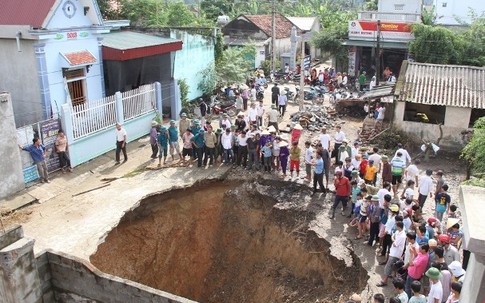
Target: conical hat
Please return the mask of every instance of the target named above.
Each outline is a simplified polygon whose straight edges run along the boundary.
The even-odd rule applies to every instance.
[[[268,129],[268,130],[271,134],[272,132],[275,133],[276,133],[276,130],[274,126],[272,124]]]
[[[459,219],[457,218],[448,218],[446,227],[447,229],[451,228],[451,227],[459,222]]]

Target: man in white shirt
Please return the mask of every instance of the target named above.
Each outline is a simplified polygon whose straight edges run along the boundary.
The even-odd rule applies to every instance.
[[[411,180],[415,182],[415,186],[419,186],[418,178],[419,174],[419,170],[417,166],[418,165],[420,164],[420,161],[417,159],[413,161],[413,163],[408,166],[405,171],[406,181],[406,182]]]
[[[253,84],[250,91],[250,99],[252,102],[256,101],[256,96],[257,92],[255,87]]]
[[[305,152],[304,161],[305,159],[306,176],[306,180],[310,183],[312,179],[312,175],[313,149],[310,141],[306,141],[305,144],[306,149]]]
[[[278,121],[279,113],[276,108],[278,107],[274,104],[271,105],[271,110],[267,112],[268,120],[268,127],[273,126],[278,132]]]
[[[346,87],[345,86],[347,85],[348,81],[348,77],[344,72],[343,75],[342,86]]]
[[[231,132],[230,128],[226,128],[225,132],[221,135],[221,142],[223,150],[224,159],[224,163],[227,165],[231,165],[234,158],[234,155],[232,147],[233,140],[233,136]]]
[[[409,154],[406,149],[404,149],[402,144],[400,143],[398,143],[398,149],[395,154],[396,157],[399,151],[401,154],[401,158],[406,165],[406,166],[410,164],[412,160]]]
[[[120,123],[116,123],[116,160],[115,165],[120,164],[120,154],[121,150],[123,152],[124,160],[125,163],[128,159],[127,155],[126,146],[127,133]]]
[[[319,136],[320,142],[322,145],[322,147],[328,151],[330,150],[330,139],[331,141],[330,135],[325,131],[327,131],[326,127],[324,127],[321,129],[321,133]]]
[[[443,298],[443,287],[440,281],[442,275],[439,269],[432,267],[426,271],[425,275],[429,278],[430,284],[430,289],[427,298],[427,303],[438,303],[442,302]]]
[[[391,195],[390,188],[391,190],[391,184],[388,182],[384,182],[383,186],[384,187],[378,190],[377,195],[379,198],[379,207],[382,209],[384,209],[384,196],[387,194]]]
[[[381,283],[376,286],[381,287],[386,286],[389,278],[392,274],[393,266],[402,257],[406,241],[406,235],[403,229],[403,221],[399,221],[395,223],[396,229],[392,236],[393,242],[390,249],[389,258],[386,264],[384,271],[384,276]],[[386,231],[387,229],[387,223],[386,225]]]
[[[342,130],[341,132],[341,126],[339,125],[337,126],[336,127],[336,132],[334,136],[335,143],[334,144],[334,148],[332,152],[332,157],[335,157],[337,160],[338,158],[338,154],[339,148],[342,144],[343,142],[346,138],[345,134]]]
[[[254,102],[252,103],[251,104],[247,114],[249,119],[250,125],[258,123],[257,122],[258,112],[256,108],[256,104]]]
[[[418,194],[419,192],[418,200],[420,208],[422,209],[426,200],[428,195],[429,195],[431,199],[433,191],[433,181],[431,177],[432,173],[432,170],[428,169],[427,171],[426,169],[426,175],[421,177],[419,181],[419,185]]]
[[[373,150],[373,152],[368,158],[369,161],[374,161],[374,165],[375,165],[377,169],[377,173],[375,174],[374,183],[375,184],[377,177],[378,174],[379,176],[381,169],[381,162],[382,156],[378,153],[379,151],[378,147],[374,147]]]
[[[261,100],[256,108],[257,112],[257,118],[260,128],[263,124],[263,117],[265,110],[263,104],[263,100]]]

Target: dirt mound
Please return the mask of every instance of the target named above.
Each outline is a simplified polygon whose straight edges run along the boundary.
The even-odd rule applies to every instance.
[[[347,267],[344,262],[330,255],[330,244],[308,229],[308,223],[315,218],[310,212],[296,209],[282,209],[274,206],[278,203],[278,197],[292,197],[300,191],[295,184],[271,181],[266,184],[247,183],[237,186],[233,183],[225,182],[200,184],[184,190],[176,190],[146,198],[137,209],[127,214],[117,228],[110,232],[104,243],[100,245],[96,254],[91,257],[91,262],[103,271],[201,302],[316,302],[338,302],[342,294],[345,298],[357,289],[363,289],[367,280],[367,274],[355,257],[353,267]]]

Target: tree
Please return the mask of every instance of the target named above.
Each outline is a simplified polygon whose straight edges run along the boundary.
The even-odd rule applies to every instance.
[[[167,16],[167,25],[172,26],[187,26],[192,25],[196,23],[196,17],[188,8],[183,2],[179,2],[169,4],[165,13]]]
[[[481,175],[485,174],[485,145],[482,143],[485,142],[485,117],[480,117],[474,124],[473,135],[471,139],[467,145],[463,148],[462,152],[461,157],[467,161],[467,165],[470,171],[475,174]]]
[[[415,24],[412,28],[412,33],[416,36],[414,40],[410,42],[409,51],[414,54],[415,61],[438,64],[461,64],[463,60],[464,44],[463,38],[450,30],[440,26],[433,26],[421,24]]]

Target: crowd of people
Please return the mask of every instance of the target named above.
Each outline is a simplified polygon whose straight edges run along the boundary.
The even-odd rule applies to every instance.
[[[171,121],[168,128],[163,126],[156,132],[157,124],[153,123],[152,145],[158,144],[159,156],[165,162],[169,150],[173,161],[177,155],[183,162],[196,161],[198,167],[212,166],[217,163],[277,174],[282,177],[301,178],[313,186],[313,195],[320,192],[324,195],[330,191],[335,194],[330,214],[332,220],[338,211],[350,220],[349,225],[356,227],[356,240],[365,239],[365,244],[376,249],[382,259],[379,264],[384,266],[384,274],[378,286],[383,288],[392,282],[397,297],[389,298],[391,302],[425,302],[458,302],[468,260],[468,256],[457,216],[457,208],[448,193],[449,188],[442,171],[434,172],[428,169],[421,176],[419,159],[412,161],[408,152],[401,143],[390,156],[381,154],[378,147],[364,148],[356,141],[352,145],[339,125],[331,136],[323,127],[317,142],[306,141],[299,146],[303,128],[297,123],[286,137],[278,131],[279,112],[273,104],[269,112],[256,110],[258,104],[252,103],[247,113],[239,113],[234,122],[225,114],[217,121],[195,119],[191,121],[183,113],[177,129],[175,121]],[[270,124],[263,128],[261,112]],[[374,302],[384,302],[380,295],[375,295]],[[179,137],[182,143],[182,152],[178,147]],[[463,262],[459,252],[462,248],[464,253]],[[422,209],[433,209],[433,215]]]

